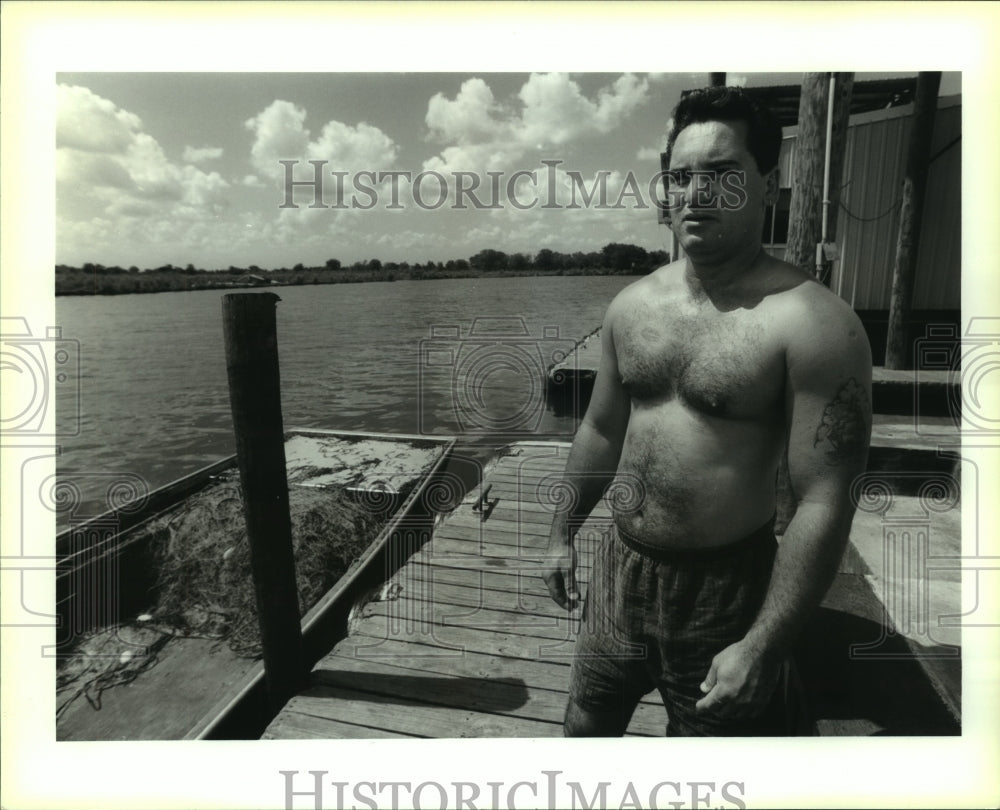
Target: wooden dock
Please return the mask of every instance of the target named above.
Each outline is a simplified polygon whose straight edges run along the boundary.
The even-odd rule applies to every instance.
[[[573,644],[579,625],[579,611],[567,615],[551,601],[539,574],[551,518],[551,488],[564,468],[569,444],[554,442],[514,443],[484,474],[482,483],[434,527],[432,538],[377,591],[354,608],[349,634],[315,665],[307,688],[287,703],[261,736],[266,739],[428,737],[561,737]],[[871,556],[886,543],[879,517],[865,514],[856,524],[851,547],[825,600],[803,633],[796,655],[820,736],[861,736],[875,734],[932,735],[960,734],[960,658],[950,656],[939,662],[940,677],[930,675],[915,643],[893,625],[902,616],[886,610],[880,577],[887,573],[867,565],[859,549]],[[610,524],[610,512],[603,502],[580,531],[579,580],[585,593],[594,545]],[[639,704],[627,733],[631,736],[663,736],[668,717],[655,691]],[[956,588],[932,591],[930,607],[958,611]],[[948,638],[956,647],[935,647],[932,654],[958,653],[958,638]],[[867,658],[853,653],[860,645],[873,648]],[[933,534],[948,530],[936,521]]]
[[[415,554],[350,620],[350,635],[314,666],[308,689],[291,700],[268,727],[263,738],[506,737],[561,737],[573,645],[581,610],[568,614],[550,600],[539,571],[553,511],[546,494],[565,464],[569,443],[527,442],[514,445],[484,476],[483,484],[436,526],[431,541]],[[663,736],[667,715],[656,693],[641,702],[629,728],[629,735]],[[603,503],[581,530],[579,580],[587,582],[593,546],[611,517]]]

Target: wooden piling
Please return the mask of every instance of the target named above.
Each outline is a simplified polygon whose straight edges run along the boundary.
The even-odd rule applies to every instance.
[[[251,564],[261,636],[266,685],[272,710],[276,712],[302,686],[306,673],[303,657],[299,608],[293,556],[280,392],[276,326],[276,304],[280,297],[272,293],[228,294],[222,299],[226,361],[239,471],[251,554]]]
[[[895,370],[912,368],[912,352],[907,331],[911,313],[917,256],[929,167],[929,161],[941,72],[920,72],[917,81],[913,116],[902,195],[890,306],[885,359],[885,368]]]
[[[817,247],[822,235],[824,165],[828,122],[830,73],[806,73],[803,79],[797,122],[798,129],[791,173],[792,191],[788,234],[784,260],[812,274],[817,275]],[[834,73],[835,82],[830,151],[831,156],[827,205],[827,219],[826,242],[835,242],[841,182],[846,146],[846,139],[853,86],[853,73]],[[819,280],[829,286],[832,267],[830,261],[825,259]]]

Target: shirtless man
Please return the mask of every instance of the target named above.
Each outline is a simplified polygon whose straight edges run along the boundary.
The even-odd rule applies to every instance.
[[[614,510],[614,527],[597,553],[574,658],[564,731],[567,736],[621,736],[641,696],[658,687],[665,700],[669,735],[751,735],[796,733],[789,724],[788,655],[797,633],[830,586],[846,544],[854,512],[850,484],[865,468],[870,432],[871,353],[862,325],[850,307],[809,275],[763,252],[761,238],[766,204],[776,199],[781,131],[773,117],[737,88],[714,88],[689,94],[675,109],[667,146],[671,226],[688,258],[659,269],[623,290],[608,307],[601,334],[602,358],[590,405],[574,439],[564,478],[578,495],[573,508],[554,517],[543,575],[553,600],[570,611],[577,605],[573,532],[612,481],[635,494],[631,505]],[[797,510],[778,545],[774,533],[776,471],[785,448]]]

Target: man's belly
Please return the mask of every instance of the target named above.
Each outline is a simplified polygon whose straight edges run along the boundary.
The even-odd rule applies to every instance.
[[[771,519],[775,510],[775,482],[777,467],[784,445],[783,431],[779,424],[705,417],[675,400],[658,406],[633,410],[610,500],[618,527],[647,545],[666,548],[702,548],[723,545],[742,539]]]

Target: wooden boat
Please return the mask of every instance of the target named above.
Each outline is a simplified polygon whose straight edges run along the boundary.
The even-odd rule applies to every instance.
[[[94,629],[111,624],[118,643],[114,650],[126,663],[135,655],[148,662],[129,683],[97,693],[98,711],[85,700],[75,700],[58,716],[57,739],[165,739],[257,736],[269,719],[262,663],[240,656],[216,639],[175,636],[160,650],[149,649],[142,627],[128,622],[147,609],[156,581],[150,527],[185,514],[196,496],[238,476],[234,455],[62,533],[56,538],[59,561],[57,591],[60,634],[57,650],[64,665],[79,640]],[[348,612],[360,593],[383,582],[428,536],[436,510],[454,494],[455,484],[445,480],[444,466],[455,443],[452,438],[321,430],[290,430],[284,436],[289,491],[344,492],[382,518],[381,528],[350,568],[302,617],[303,646],[308,661],[317,659],[345,632]]]

